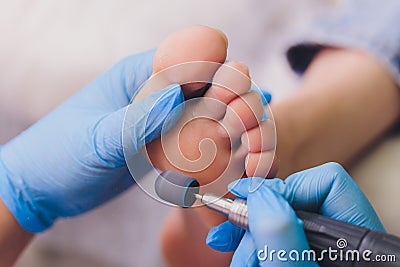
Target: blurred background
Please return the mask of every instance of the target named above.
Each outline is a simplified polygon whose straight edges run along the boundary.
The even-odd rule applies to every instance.
[[[0,55],[0,144],[4,143],[32,124],[106,70],[123,57],[157,46],[167,35],[177,29],[194,24],[202,24],[221,29],[229,37],[229,58],[247,63],[250,68],[253,80],[259,85],[269,89],[273,94],[275,100],[283,98],[295,89],[299,79],[289,70],[284,53],[299,33],[303,31],[314,17],[333,11],[340,1],[300,0],[296,1],[286,0],[237,0],[234,5],[231,0],[208,0],[196,1],[174,0],[165,1],[119,0],[53,1],[49,0],[27,1],[20,0],[10,1],[0,0],[0,32],[1,36]],[[54,228],[44,234],[39,235],[17,263],[17,267],[77,266],[113,266],[117,267],[138,266],[164,266],[158,247],[158,237],[163,220],[170,208],[159,203],[150,198],[138,188],[133,188],[108,204],[78,218],[59,221]],[[390,133],[368,151],[350,171],[373,204],[389,232],[400,235],[400,195],[397,191],[400,187],[400,134],[395,131]]]

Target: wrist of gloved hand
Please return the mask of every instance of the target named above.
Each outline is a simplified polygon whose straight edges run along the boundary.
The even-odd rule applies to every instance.
[[[30,224],[33,228],[31,229],[44,229],[50,227],[55,218],[51,218],[51,216],[47,218],[37,212],[33,206],[32,208],[30,194],[23,180],[18,177],[13,176],[0,159],[0,197],[3,202],[19,223],[21,226],[25,224]],[[2,147],[0,147],[0,155],[1,153]],[[28,229],[28,227],[24,229]]]

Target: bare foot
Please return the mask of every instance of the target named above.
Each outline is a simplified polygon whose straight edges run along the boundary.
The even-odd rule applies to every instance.
[[[267,177],[274,156],[275,140],[273,123],[269,120],[262,121],[264,110],[259,94],[255,91],[249,92],[251,83],[247,66],[236,62],[229,62],[220,67],[213,77],[213,84],[202,97],[186,101],[184,114],[172,130],[162,137],[147,145],[148,157],[153,165],[161,170],[174,170],[196,178],[207,192],[226,193],[228,183],[245,175],[250,176]],[[204,185],[210,185],[205,189]]]
[[[146,153],[148,158],[155,167],[161,170],[175,170],[186,174],[198,179],[201,185],[205,185],[217,180],[224,183],[215,186],[226,191],[226,185],[231,181],[246,176],[267,177],[274,156],[275,140],[273,123],[269,120],[261,122],[263,111],[259,95],[255,92],[249,92],[251,82],[248,68],[244,64],[233,62],[221,65],[225,60],[228,43],[225,35],[220,31],[207,27],[198,25],[182,29],[168,36],[158,48],[154,57],[153,76],[144,87],[151,90],[142,90],[139,99],[152,92],[172,83],[180,83],[186,99],[193,98],[201,95],[205,97],[185,102],[185,111],[181,119],[172,130],[161,138],[155,140],[146,146]],[[213,78],[213,84],[204,95],[205,85]]]
[[[258,93],[250,90],[251,82],[247,65],[235,62],[224,63],[226,57],[227,39],[222,32],[203,26],[192,26],[176,32],[167,38],[158,49],[154,57],[153,77],[146,86],[149,90],[141,92],[140,98],[171,83],[180,83],[186,99],[184,113],[176,125],[168,133],[146,145],[146,153],[153,166],[161,170],[173,170],[184,173],[198,179],[203,188],[209,185],[214,185],[206,190],[225,194],[228,182],[245,176],[265,177],[276,172],[276,168],[269,170],[274,158],[275,140],[275,131],[273,122],[269,120],[262,121],[264,110]],[[195,266],[229,262],[230,255],[213,251],[205,245],[206,234],[211,227],[223,221],[223,218],[202,207],[191,210],[175,209],[165,223],[161,240],[163,253],[170,266]],[[192,61],[206,61],[210,63],[181,64]],[[211,87],[204,87],[213,78]],[[183,226],[177,229],[177,225]]]

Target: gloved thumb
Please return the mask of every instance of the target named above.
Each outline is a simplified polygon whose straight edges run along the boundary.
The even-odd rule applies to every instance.
[[[232,182],[228,185],[228,190],[235,195],[240,198],[247,198],[248,194],[253,192],[257,190],[266,180],[265,178],[251,177],[249,178],[244,178],[236,180]]]
[[[159,137],[173,126],[182,114],[183,108],[184,97],[179,84],[172,84],[166,88],[143,99],[138,102],[134,102],[129,105],[114,112],[102,118],[95,128],[94,133],[94,140],[96,155],[109,167],[121,167],[125,165],[124,150],[126,155],[132,156],[137,153],[142,146]]]

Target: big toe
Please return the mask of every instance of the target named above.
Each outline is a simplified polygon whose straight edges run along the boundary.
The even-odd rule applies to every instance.
[[[153,74],[161,75],[162,79],[170,83],[179,83],[182,87],[186,99],[202,95],[204,86],[209,82],[221,64],[225,61],[227,53],[228,41],[226,36],[222,31],[201,25],[194,25],[177,31],[168,36],[161,44],[158,48],[154,56],[153,69]]]

